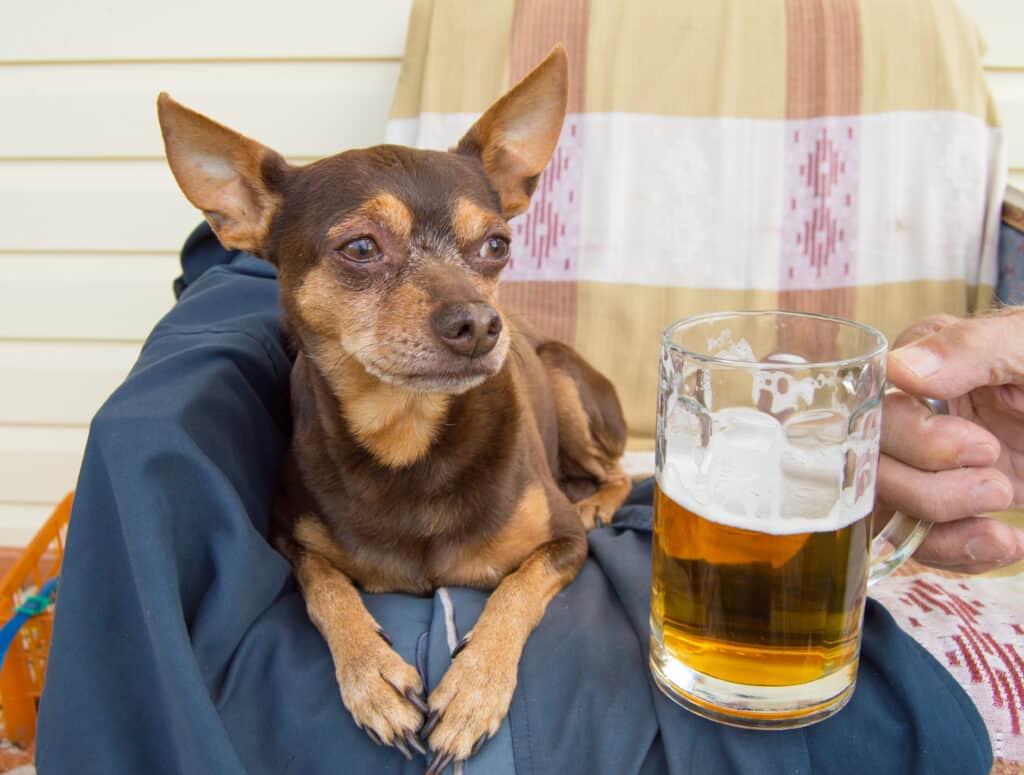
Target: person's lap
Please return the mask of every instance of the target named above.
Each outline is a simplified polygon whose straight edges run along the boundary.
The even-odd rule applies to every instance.
[[[155,330],[127,381],[102,409],[93,426],[74,506],[38,736],[38,766],[44,772],[201,772],[232,773],[423,772],[423,760],[405,762],[396,750],[376,746],[357,728],[340,701],[329,652],[308,618],[287,564],[266,542],[269,508],[290,426],[287,395],[289,362],[277,318],[276,285],[271,267],[243,254],[226,254],[203,227],[186,245],[181,301]],[[960,688],[877,604],[869,603],[858,687],[848,707],[832,719],[800,731],[758,733],[716,725],[677,708],[654,688],[647,671],[651,487],[639,484],[612,526],[590,533],[591,555],[579,577],[553,601],[522,655],[517,691],[503,729],[464,770],[483,773],[758,772],[988,772],[992,754],[982,721]],[[363,596],[401,654],[435,687],[448,665],[450,649],[474,622],[487,597],[476,590],[449,589],[424,599],[400,595]]]

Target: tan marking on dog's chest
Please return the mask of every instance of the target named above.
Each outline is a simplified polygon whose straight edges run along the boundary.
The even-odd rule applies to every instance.
[[[550,509],[544,487],[539,483],[533,483],[526,487],[507,523],[492,538],[482,545],[476,544],[464,547],[450,557],[445,568],[438,571],[438,582],[447,585],[463,585],[479,587],[493,587],[505,576],[514,570],[535,550],[551,538]]]
[[[371,377],[373,384],[367,390],[347,391],[342,404],[342,410],[353,434],[381,463],[393,467],[407,466],[425,456],[436,437],[447,412],[451,397],[445,394],[421,394],[379,382]]]
[[[313,355],[317,366],[330,385],[352,434],[381,464],[391,467],[404,467],[424,457],[429,450],[446,418],[452,396],[439,393],[420,393],[382,382],[367,372],[364,367],[344,352],[335,353],[331,346],[321,345]]]

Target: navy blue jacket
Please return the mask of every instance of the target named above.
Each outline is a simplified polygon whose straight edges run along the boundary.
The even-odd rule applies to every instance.
[[[42,775],[214,774],[422,773],[424,759],[407,762],[393,749],[377,747],[354,724],[341,703],[327,646],[309,620],[287,562],[266,541],[269,511],[289,434],[288,361],[278,317],[277,285],[272,267],[245,254],[224,252],[208,229],[200,226],[185,246],[179,301],[151,334],[134,369],[93,421],[71,520],[38,733],[37,766]],[[590,532],[590,556],[578,578],[556,597],[525,648],[511,710],[500,732],[463,770],[484,775],[667,773],[828,773],[923,775],[988,773],[993,759],[985,726],[967,696],[938,663],[900,629],[881,605],[868,601],[858,687],[849,705],[833,718],[807,729],[782,732],[743,731],[707,722],[676,707],[655,690],[647,670],[650,566],[651,485],[639,485],[611,527]],[[476,591],[449,588],[429,599],[394,595],[363,596],[402,654],[435,686],[448,666],[452,633],[446,630],[445,608],[454,612],[455,637],[471,628],[487,597]]]

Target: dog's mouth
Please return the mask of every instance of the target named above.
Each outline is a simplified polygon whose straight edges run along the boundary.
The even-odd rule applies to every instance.
[[[382,368],[380,364],[371,361],[363,364],[369,374],[382,382],[418,392],[458,394],[463,393],[481,384],[500,370],[501,361],[495,366],[491,357],[468,363],[458,368],[443,368],[402,371]]]
[[[417,392],[457,394],[464,393],[478,386],[501,371],[511,348],[511,338],[503,333],[494,347],[484,354],[470,357],[452,354],[423,340],[383,342],[379,341],[370,347],[355,350],[353,354],[369,375],[384,383]]]
[[[493,374],[488,370],[476,370],[459,374],[426,373],[395,375],[382,375],[378,377],[384,381],[420,392],[434,393],[439,392],[453,394],[463,393],[481,384]]]

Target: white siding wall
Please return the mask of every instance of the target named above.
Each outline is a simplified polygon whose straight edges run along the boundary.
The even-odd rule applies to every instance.
[[[307,161],[338,150],[380,142],[401,55],[410,0],[292,0],[288,3],[241,0],[178,0],[177,4],[132,0],[51,0],[41,3],[8,3],[0,27],[0,545],[24,544],[58,499],[74,485],[90,417],[131,366],[144,336],[172,302],[170,283],[176,272],[176,253],[198,216],[179,193],[163,161],[154,103],[160,90],[276,148],[294,161]],[[1024,3],[1007,0],[962,0],[988,37],[991,84],[1009,132],[1013,179],[1024,187]]]

